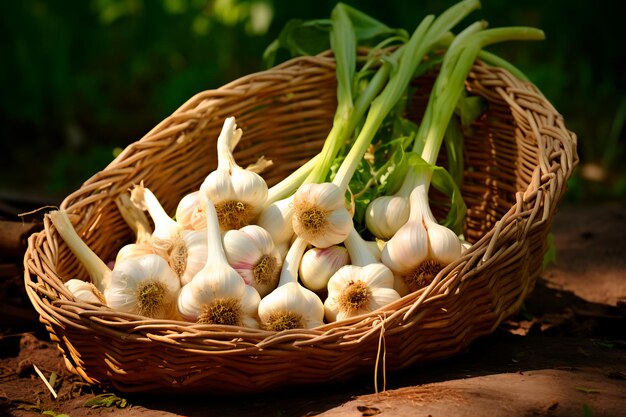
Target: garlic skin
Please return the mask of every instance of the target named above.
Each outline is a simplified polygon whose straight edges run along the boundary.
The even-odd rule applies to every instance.
[[[324,304],[326,319],[331,322],[371,312],[400,299],[398,292],[393,289],[394,281],[393,273],[384,264],[374,263],[362,267],[353,265],[344,266],[335,274],[331,277],[328,283],[328,296]]]
[[[330,278],[334,274],[342,267],[350,263],[350,258],[347,249],[341,246],[334,245],[327,248],[312,248],[307,250],[303,256],[300,265],[300,280],[305,287],[313,291],[320,291],[325,289]]]
[[[244,280],[246,284],[255,288],[262,298],[277,286],[282,265],[282,258],[279,251],[274,245],[271,235],[258,225],[249,225],[237,230],[227,231],[223,236],[224,249],[228,262],[239,274]]]
[[[251,223],[256,218],[263,208],[267,199],[268,189],[266,182],[260,175],[242,168],[235,161],[231,150],[233,141],[239,141],[243,132],[237,128],[234,117],[229,117],[225,121],[217,142],[218,164],[217,169],[209,174],[200,187],[200,191],[210,199],[215,207],[218,217],[219,225],[223,231],[240,228]]]
[[[106,304],[103,294],[92,284],[88,282],[83,281],[79,279],[71,279],[64,283],[65,286],[77,299],[91,303],[102,304]]]
[[[449,229],[438,224],[429,207],[427,186],[419,185],[410,194],[411,211],[409,221],[397,231],[395,235],[385,244],[382,253],[382,262],[386,265],[397,275],[403,278],[408,288],[412,292],[428,286],[440,270],[455,260],[461,255],[462,245],[457,235]]]
[[[266,206],[255,223],[271,234],[274,245],[289,244],[294,234],[292,220],[294,212],[293,201],[293,195],[289,197],[272,203]]]
[[[207,253],[205,265],[180,292],[177,302],[177,309],[180,316],[186,320],[204,324],[213,324],[241,326],[258,328],[257,311],[260,300],[258,292],[251,286],[247,285],[235,269],[229,265],[225,254],[216,211],[212,203],[206,196],[202,196],[202,203],[206,215]]]
[[[205,216],[202,210],[200,202],[200,191],[194,191],[184,196],[179,202],[176,209],[175,216],[176,222],[181,225],[184,230],[203,230],[206,226]]]
[[[346,207],[344,193],[341,188],[332,183],[309,183],[301,186],[294,195],[293,206],[294,206],[293,227],[294,232],[308,243],[316,247],[325,248],[341,243],[347,238],[353,226],[352,218]]]
[[[107,303],[112,309],[128,313],[135,314],[157,319],[169,319],[175,317],[175,304],[180,288],[180,282],[178,276],[169,266],[165,259],[157,255],[147,255],[134,259],[127,259],[117,264],[112,272],[110,285],[104,293]]]
[[[316,294],[297,283],[299,263],[308,244],[302,239],[297,237],[291,246],[283,263],[278,287],[262,299],[258,307],[258,314],[263,328],[268,330],[277,331],[288,330],[298,328],[313,328],[323,324],[324,310],[323,303]]]
[[[382,239],[389,239],[396,233],[398,229],[408,221],[410,209],[409,200],[402,196],[394,195],[392,196],[384,196],[377,198],[370,203],[367,208],[365,214],[365,222],[368,229],[375,237]]]

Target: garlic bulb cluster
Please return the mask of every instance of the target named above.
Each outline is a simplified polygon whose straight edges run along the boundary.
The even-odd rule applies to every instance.
[[[251,223],[258,215],[264,207],[267,199],[268,189],[264,179],[256,173],[240,167],[236,162],[232,154],[233,142],[238,142],[242,135],[242,130],[237,128],[234,117],[228,117],[225,122],[217,141],[217,150],[218,164],[217,169],[208,175],[200,187],[200,192],[206,195],[214,205],[218,216],[219,224],[222,230],[238,229]]]
[[[65,285],[77,299],[87,302],[105,304],[112,309],[155,319],[182,320],[199,324],[256,328],[273,331],[315,328],[331,322],[374,312],[399,299],[403,295],[424,285],[421,278],[411,281],[412,277],[431,275],[439,268],[460,254],[461,240],[450,231],[438,225],[430,212],[423,188],[417,187],[411,194],[410,217],[398,231],[391,232],[392,227],[380,222],[373,226],[385,231],[372,235],[383,237],[367,241],[355,230],[354,209],[346,204],[346,180],[340,183],[303,183],[312,166],[305,166],[269,191],[262,176],[238,166],[231,152],[243,135],[232,117],[226,120],[217,141],[218,166],[197,188],[179,200],[174,219],[167,213],[153,192],[142,183],[133,187],[129,196],[123,195],[116,201],[121,215],[135,236],[135,241],[120,248],[112,270],[77,236],[64,212],[49,214],[60,234],[89,272],[92,283],[71,279]],[[402,221],[404,208],[390,216],[387,223]],[[372,218],[379,217],[374,203],[369,210]],[[396,204],[391,196],[386,205]],[[455,242],[447,242],[451,232]]]

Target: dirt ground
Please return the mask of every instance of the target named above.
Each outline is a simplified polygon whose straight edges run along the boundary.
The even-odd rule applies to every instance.
[[[626,260],[623,241],[626,236],[626,203],[605,203],[594,205],[561,205],[553,229],[557,251],[557,262],[545,271],[519,314],[500,326],[491,336],[475,341],[465,354],[434,364],[415,367],[386,375],[386,391],[375,394],[373,375],[325,386],[299,387],[268,393],[235,397],[188,396],[182,397],[129,396],[101,391],[83,384],[66,370],[55,346],[49,342],[42,326],[35,321],[26,320],[0,329],[0,416],[67,415],[74,417],[110,415],[131,416],[265,416],[276,417],[317,415],[327,417],[380,416],[626,416]],[[48,379],[56,374],[55,389],[59,397],[54,399],[37,373],[36,368]],[[15,292],[7,291],[5,284],[4,296],[19,297]],[[98,407],[88,407],[89,400]]]

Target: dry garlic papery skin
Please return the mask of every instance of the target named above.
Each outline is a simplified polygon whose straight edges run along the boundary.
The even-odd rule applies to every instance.
[[[341,188],[332,183],[309,183],[301,186],[294,195],[293,206],[294,206],[293,225],[294,232],[308,243],[316,247],[324,248],[341,243],[347,238],[353,225],[352,217],[346,207],[344,192]]]
[[[229,265],[224,250],[215,206],[204,196],[202,202],[206,216],[207,227],[204,231],[207,235],[207,259],[204,266],[180,292],[177,303],[178,312],[185,320],[205,324],[213,324],[240,326],[258,328],[257,311],[260,300],[258,292],[251,286],[247,285],[235,269]]]
[[[368,249],[366,243],[353,227],[350,234],[344,243],[349,253],[352,264],[340,268],[330,279],[327,285],[328,295],[324,303],[325,316],[328,321],[335,321],[374,311],[400,298],[400,294],[394,290],[394,275],[388,267],[378,262]]]
[[[307,244],[302,238],[296,238],[289,250],[283,264],[278,287],[262,299],[258,307],[258,313],[263,328],[268,330],[279,331],[301,328],[313,328],[323,325],[324,309],[323,303],[316,294],[300,285],[297,281],[298,267]]]
[[[175,318],[175,304],[180,288],[180,282],[178,277],[165,259],[157,255],[147,255],[139,258],[128,259],[116,264],[111,276],[111,281],[108,288],[105,292],[105,297],[108,305],[115,310],[157,319],[170,319]]]
[[[139,185],[132,190],[131,196],[132,202],[140,208],[148,211],[153,220],[155,227],[150,244],[155,248],[157,254],[163,254],[183,285],[187,284],[206,262],[206,232],[202,230],[183,230],[182,226],[172,219],[165,211],[154,194],[146,187]]]
[[[408,221],[385,245],[382,252],[382,262],[405,281],[407,287],[410,292],[416,291],[429,285],[437,274],[447,265],[460,257],[462,250],[461,242],[456,234],[451,230],[438,224],[429,207],[427,186],[419,185],[410,194],[411,213]]]
[[[240,167],[235,161],[231,150],[233,141],[239,141],[243,132],[237,128],[234,117],[229,117],[225,121],[217,142],[217,150],[218,164],[217,169],[208,175],[200,187],[200,191],[210,199],[215,207],[220,227],[223,231],[237,229],[249,224],[256,218],[264,207],[267,199],[268,189],[266,182],[260,175]]]
[[[92,284],[88,282],[83,281],[79,279],[71,279],[64,283],[65,287],[78,299],[86,302],[102,304],[106,305],[106,301],[102,293]]]
[[[350,258],[347,249],[341,246],[334,245],[327,248],[312,248],[307,250],[303,256],[300,265],[300,280],[305,287],[313,291],[320,291],[326,288],[329,279],[334,274],[342,267],[350,263]]]
[[[282,265],[282,258],[279,251],[274,245],[271,235],[261,227],[256,225],[249,225],[237,230],[227,231],[223,236],[224,249],[228,262],[241,276],[247,285],[250,285],[256,289],[262,298],[277,286]]]

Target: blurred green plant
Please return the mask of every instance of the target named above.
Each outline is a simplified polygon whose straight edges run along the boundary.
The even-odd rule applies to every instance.
[[[262,52],[291,18],[327,18],[336,0],[95,0],[72,2],[57,0],[26,0],[18,2],[0,2],[0,34],[3,40],[2,91],[0,95],[0,134],[5,148],[0,190],[30,192],[57,197],[66,195],[112,160],[114,148],[121,148],[138,139],[197,92],[218,87],[243,75],[261,70]],[[609,7],[592,7],[582,0],[527,1],[485,0],[478,14],[494,26],[525,25],[542,28],[548,38],[540,44],[513,46],[495,46],[490,49],[522,69],[564,116],[568,128],[578,134],[581,165],[570,182],[569,199],[626,198],[626,166],[620,162],[626,157],[624,142],[626,111],[626,75],[621,64],[621,48],[616,46],[622,24],[620,14]],[[427,13],[437,13],[457,1],[426,0],[409,4],[401,0],[376,2],[344,1],[392,27],[411,28]]]

